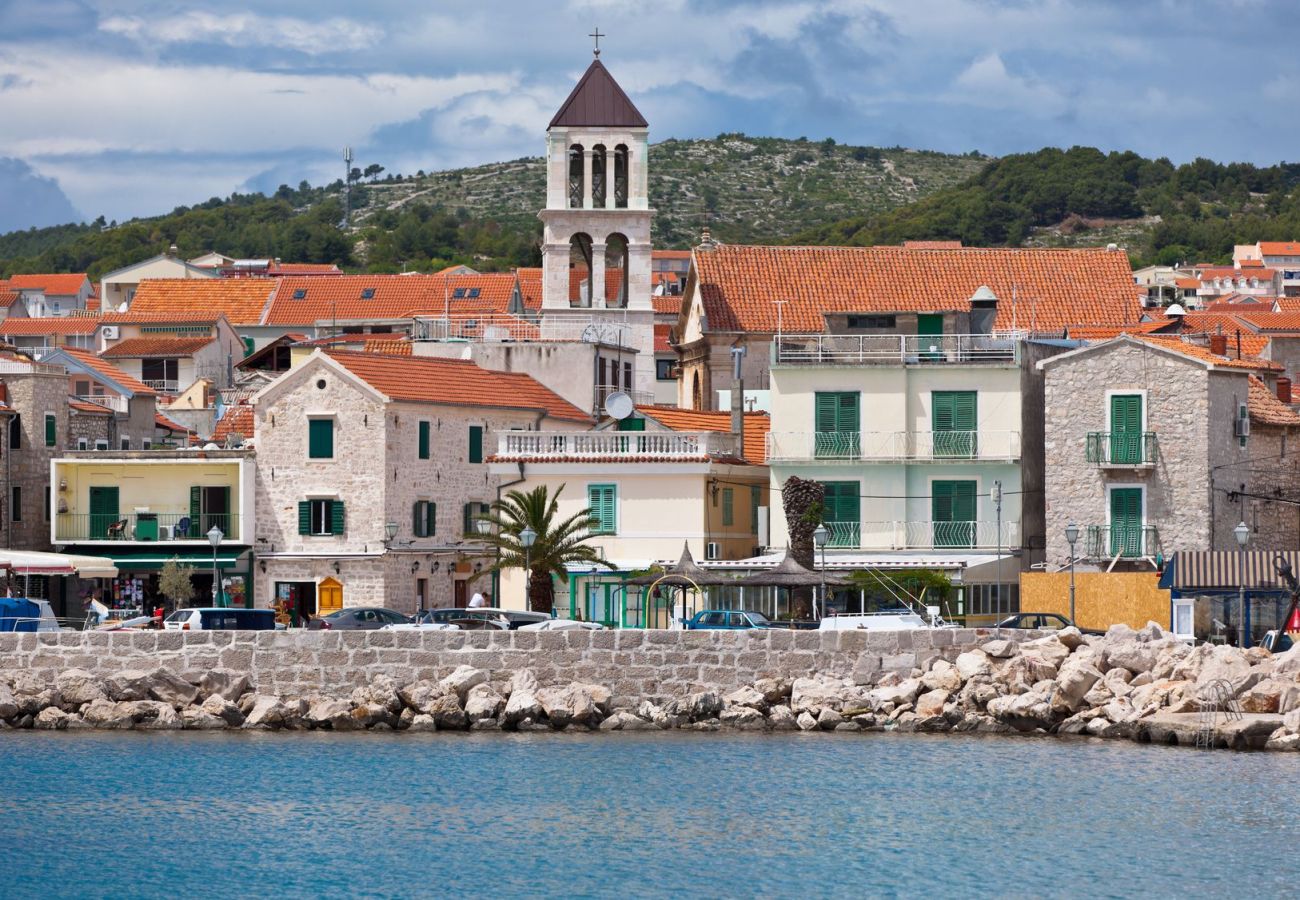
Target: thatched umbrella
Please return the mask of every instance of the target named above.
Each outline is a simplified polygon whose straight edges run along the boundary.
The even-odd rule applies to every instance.
[[[688,543],[684,542],[683,551],[677,563],[665,570],[657,567],[647,574],[628,579],[626,584],[646,587],[661,581],[680,588],[682,610],[686,611],[686,590],[693,585],[699,588],[737,584],[737,580],[721,573],[705,570],[696,563],[689,549]]]
[[[774,568],[753,573],[734,582],[737,586],[748,587],[786,587],[788,607],[790,602],[789,593],[796,588],[822,585],[831,586],[846,586],[852,582],[844,578],[807,569],[798,562],[788,549],[781,562]],[[823,596],[823,607],[826,600]]]

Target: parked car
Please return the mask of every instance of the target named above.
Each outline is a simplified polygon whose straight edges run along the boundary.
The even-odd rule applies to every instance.
[[[481,630],[486,628],[501,627],[511,630],[516,630],[525,625],[549,621],[553,618],[545,613],[517,610],[509,610],[493,607],[477,607],[473,608],[444,608],[422,611],[414,620],[421,623],[451,624],[463,630]]]
[[[378,630],[387,625],[408,623],[412,620],[401,613],[386,608],[374,607],[355,607],[342,609],[311,621],[308,626],[309,630]]]
[[[1278,630],[1268,630],[1261,642],[1260,646],[1274,653],[1280,653],[1291,649],[1293,645],[1293,641],[1289,634],[1282,632],[1280,638]]]
[[[764,628],[770,628],[771,624],[762,613],[751,611],[737,611],[705,610],[699,612],[686,622],[686,630],[734,630]]]
[[[177,610],[170,614],[163,622],[164,630],[192,631],[205,630],[275,630],[276,626],[274,610],[207,607],[199,607]]]
[[[997,623],[997,627],[1034,630],[1059,630],[1069,627],[1073,624],[1067,617],[1054,613],[1025,613],[1021,612],[1008,617]],[[1082,634],[1099,636],[1106,634],[1103,630],[1083,628],[1076,626]]]

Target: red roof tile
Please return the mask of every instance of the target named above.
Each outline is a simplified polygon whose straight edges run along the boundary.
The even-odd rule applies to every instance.
[[[81,401],[69,397],[68,404],[71,410],[79,413],[97,415],[104,415],[109,416],[113,415],[113,409],[93,403]]]
[[[394,339],[371,339],[365,341],[364,352],[400,356],[411,356],[413,348],[409,341]]]
[[[172,420],[160,412],[155,411],[155,427],[176,433],[193,434],[192,430]]]
[[[730,412],[690,410],[667,406],[648,405],[636,407],[639,413],[674,431],[693,432],[731,432]],[[755,465],[766,465],[765,451],[766,436],[770,428],[770,417],[765,413],[744,413],[744,446],[743,450],[745,461]]]
[[[945,250],[960,249],[964,246],[960,240],[906,240],[901,245],[906,249],[934,249]]]
[[[675,315],[679,314],[682,302],[682,295],[654,295],[652,298],[652,305],[656,314],[671,314]]]
[[[260,323],[277,283],[273,278],[239,278],[235,279],[147,279],[140,283],[128,312],[112,315],[123,317],[114,321],[129,321],[133,318],[164,316],[173,321],[215,321],[218,314],[223,314],[232,325],[254,325]]]
[[[1281,256],[1300,255],[1300,243],[1288,242],[1265,242],[1261,241],[1258,245],[1261,254],[1268,256]]]
[[[104,350],[100,355],[105,358],[174,357],[187,357],[216,341],[214,337],[181,338],[161,336],[159,337],[143,337],[126,339]]]
[[[1000,298],[995,327],[1005,330],[1016,328],[1042,332],[1059,331],[1070,324],[1113,325],[1138,322],[1142,311],[1126,253],[1098,249],[1038,249],[966,248],[958,250],[914,250],[897,247],[775,247],[724,245],[710,251],[695,251],[694,263],[710,332],[777,330],[777,300],[787,301],[781,314],[785,331],[821,332],[824,328],[823,312],[967,311],[971,295],[984,284]]]
[[[405,357],[343,351],[327,351],[329,356],[377,390],[395,400],[468,406],[539,410],[551,417],[589,423],[592,418],[526,374],[497,372],[482,368],[470,361],[423,357]]]
[[[343,271],[333,264],[295,263],[278,263],[272,265],[268,270],[268,275],[289,276],[301,275],[308,276],[323,276],[342,275]]]
[[[672,326],[665,324],[656,324],[653,326],[654,332],[654,353],[658,354],[675,353],[675,349],[669,341],[670,334]]]
[[[11,289],[40,289],[48,296],[70,296],[78,294],[88,279],[85,273],[73,274],[27,274],[10,276],[9,285]]]
[[[92,352],[68,347],[63,347],[59,352],[65,353],[93,371],[108,378],[137,395],[148,396],[155,396],[155,391],[107,360],[101,358]]]
[[[280,278],[265,319],[265,324],[309,326],[334,319],[345,321],[393,320],[418,315],[440,315],[450,306],[453,315],[480,315],[506,313],[514,289],[515,276],[512,272],[469,275],[347,275],[331,277],[288,277]],[[464,292],[461,298],[454,297],[457,290]]]
[[[1189,341],[1180,335],[1148,335],[1131,335],[1135,339],[1144,341],[1220,367],[1247,369],[1261,371],[1284,371],[1284,367],[1280,364],[1271,361],[1244,355],[1240,359],[1231,357],[1221,356],[1211,352],[1207,346]]]
[[[78,316],[42,317],[37,318],[17,317],[9,317],[0,323],[0,336],[37,335],[92,335],[98,327],[100,321],[95,317]]]
[[[254,435],[254,412],[252,407],[246,404],[239,404],[228,408],[216,425],[212,437],[213,441],[220,444],[225,442],[231,433],[235,433],[251,439]]]
[[[1300,417],[1289,407],[1281,402],[1257,376],[1249,376],[1248,407],[1250,418],[1255,422],[1270,425],[1300,427]]]

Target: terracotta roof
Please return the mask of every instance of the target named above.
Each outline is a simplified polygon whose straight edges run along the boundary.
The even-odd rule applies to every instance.
[[[86,310],[92,312],[99,312],[101,308],[101,299],[97,296],[92,296],[87,299],[85,307]]]
[[[645,128],[649,125],[598,58],[594,59],[549,124],[548,128],[569,127]]]
[[[591,417],[526,374],[497,372],[485,369],[470,361],[423,357],[406,357],[344,351],[327,351],[329,356],[377,390],[395,400],[469,406],[540,410],[550,417],[590,423]]]
[[[78,294],[87,279],[86,273],[76,273],[74,274],[34,274],[14,275],[10,276],[9,285],[10,289],[40,289],[48,296],[69,296]]]
[[[225,442],[231,433],[235,433],[251,439],[254,435],[254,413],[252,405],[240,404],[228,408],[216,425],[212,437],[213,441],[220,444]]]
[[[914,250],[897,247],[777,247],[724,245],[710,251],[695,251],[694,263],[710,332],[777,330],[777,300],[786,300],[782,315],[785,331],[823,332],[823,312],[967,311],[971,295],[984,284],[999,297],[996,329],[1031,329],[1038,332],[1059,331],[1070,324],[1113,325],[1138,322],[1142,311],[1126,253],[1101,249],[1035,249],[965,248],[958,250]]]
[[[654,348],[653,352],[657,354],[668,353],[675,353],[675,349],[669,341],[671,326],[667,324],[656,324],[653,326],[654,332]]]
[[[1274,256],[1281,255],[1300,255],[1300,243],[1288,242],[1264,242],[1262,241],[1258,243],[1259,250],[1262,255]]]
[[[1247,258],[1239,261],[1238,265],[1243,269],[1254,268],[1263,268],[1264,264],[1261,259],[1251,258]]]
[[[1300,311],[1300,296],[1279,296],[1274,299],[1281,311],[1285,312]]]
[[[198,318],[204,321],[215,321],[217,314],[223,314],[232,325],[254,325],[260,322],[277,282],[268,278],[239,278],[235,279],[147,279],[140,283],[128,312],[114,315],[129,317],[164,315],[175,321],[187,321]]]
[[[113,409],[93,403],[82,401],[69,397],[68,404],[70,409],[79,413],[97,415],[104,415],[109,416],[113,415]]]
[[[1068,338],[1079,340],[1103,340],[1115,337],[1121,334],[1142,334],[1154,332],[1171,324],[1169,319],[1161,319],[1148,322],[1114,326],[1070,326],[1067,330]]]
[[[656,314],[671,314],[676,315],[680,313],[682,298],[680,294],[678,295],[652,295],[652,305]]]
[[[178,432],[186,434],[194,434],[192,430],[172,420],[160,412],[155,411],[155,427],[174,432]]]
[[[155,396],[155,391],[107,360],[101,358],[92,352],[68,347],[60,348],[59,352],[66,354],[92,371],[108,378],[137,395],[148,396]]]
[[[1235,311],[1235,315],[1260,332],[1300,332],[1300,311],[1292,311],[1274,312],[1268,307],[1263,309],[1253,310],[1248,309]]]
[[[539,268],[520,268],[516,272],[519,282],[522,301],[525,308],[529,310],[540,310],[542,306],[543,278],[543,270]]]
[[[1251,420],[1258,423],[1270,425],[1300,427],[1300,417],[1289,407],[1281,402],[1257,376],[1249,376],[1248,409]]]
[[[674,431],[695,432],[731,432],[730,412],[690,410],[667,406],[648,405],[636,407],[639,413]],[[765,450],[766,436],[770,428],[770,417],[765,413],[744,413],[744,460],[756,465],[766,465]]]
[[[187,357],[216,341],[215,337],[182,338],[162,336],[157,337],[143,337],[126,339],[104,350],[100,355],[105,358],[178,357]]]
[[[308,326],[331,320],[393,320],[418,315],[440,315],[451,304],[453,314],[475,315],[505,313],[515,285],[515,275],[511,273],[465,275],[344,275],[328,277],[280,277],[263,324]],[[460,289],[465,296],[458,298],[453,295]]]
[[[268,274],[284,276],[301,275],[342,275],[343,271],[333,264],[295,263],[278,263],[271,266],[268,270]]]
[[[20,296],[19,292],[15,290],[9,290],[0,288],[0,308],[6,309],[19,300]]]
[[[154,311],[148,312],[131,309],[126,312],[104,312],[100,319],[101,324],[173,324],[196,325],[216,325],[223,317],[219,310],[188,310],[177,312],[165,311]]]
[[[1174,281],[1175,286],[1181,289],[1199,289],[1200,283],[1198,279],[1189,277],[1176,277]]]
[[[1284,371],[1284,367],[1277,363],[1255,357],[1244,356],[1240,359],[1222,356],[1212,353],[1205,345],[1189,342],[1179,335],[1131,335],[1134,339],[1144,341],[1220,367],[1255,370]]]
[[[408,341],[396,339],[371,339],[365,341],[363,352],[389,355],[412,356],[412,344]]]
[[[100,321],[96,318],[81,316],[31,318],[23,317],[10,317],[0,323],[0,336],[19,335],[92,335],[98,327]]]
[[[944,250],[961,249],[963,245],[960,240],[907,240],[902,243],[903,247],[907,249],[940,249]]]

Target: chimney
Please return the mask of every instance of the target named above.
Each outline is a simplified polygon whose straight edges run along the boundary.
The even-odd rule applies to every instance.
[[[1209,335],[1209,348],[1211,352],[1219,356],[1227,356],[1227,336],[1223,334],[1222,333]]]
[[[732,346],[730,351],[733,358],[733,383],[731,393],[731,430],[737,437],[737,451],[743,453],[744,439],[744,384],[742,374],[742,361],[747,352],[744,345]]]
[[[1278,400],[1284,404],[1289,405],[1292,403],[1292,396],[1291,391],[1292,383],[1290,378],[1284,376],[1280,376],[1277,381],[1276,392]]]
[[[168,249],[166,256],[173,258],[177,257],[178,253],[178,248],[176,244],[171,244]]]

